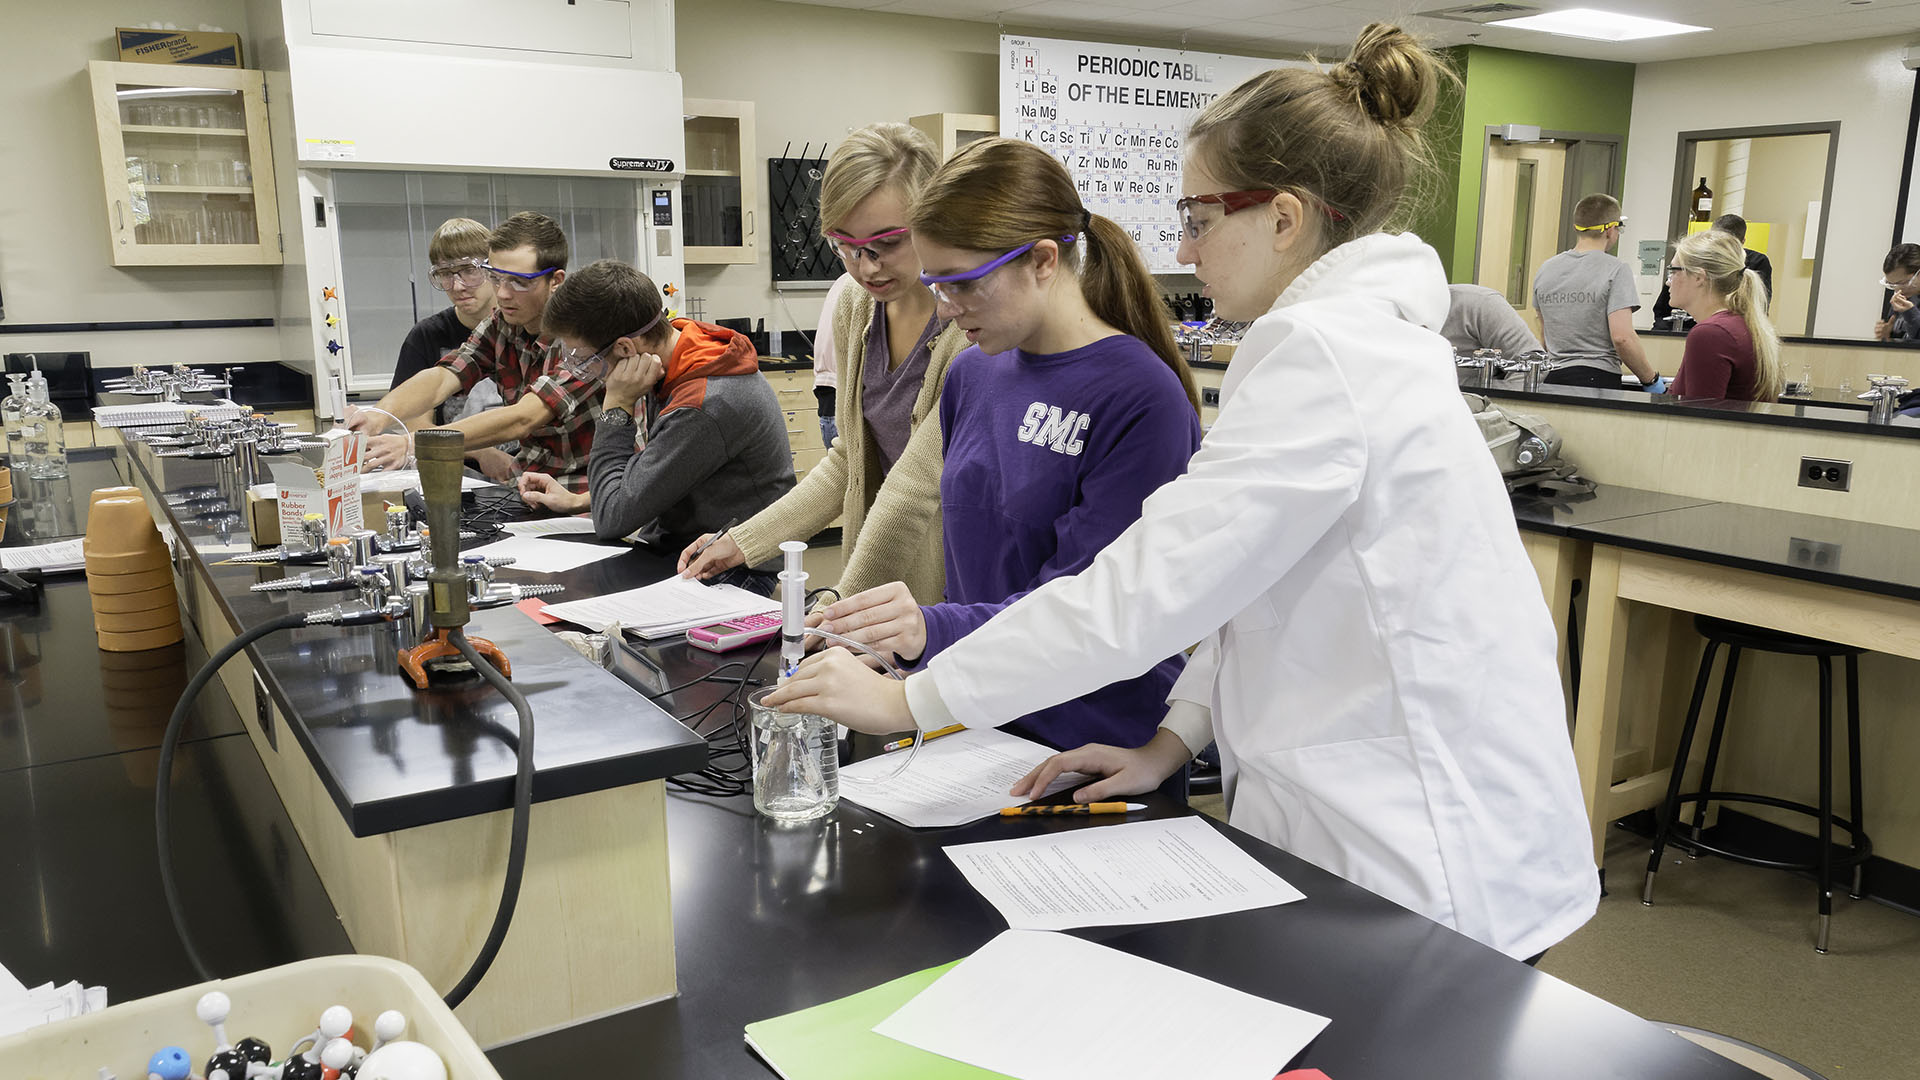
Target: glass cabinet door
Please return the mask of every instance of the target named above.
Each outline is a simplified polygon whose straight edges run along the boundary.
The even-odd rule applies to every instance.
[[[279,264],[282,258],[267,133],[262,74],[256,71],[134,63],[94,62],[90,68],[105,184],[107,221],[115,265]]]
[[[760,193],[754,148],[753,103],[686,98],[684,102],[686,156],[683,190],[683,240],[687,264],[755,263],[759,260],[755,214]]]

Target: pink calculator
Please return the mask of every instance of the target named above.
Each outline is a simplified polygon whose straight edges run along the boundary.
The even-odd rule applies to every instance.
[[[686,638],[693,646],[715,652],[724,652],[762,642],[778,634],[782,627],[782,617],[775,613],[748,616],[686,630]]]

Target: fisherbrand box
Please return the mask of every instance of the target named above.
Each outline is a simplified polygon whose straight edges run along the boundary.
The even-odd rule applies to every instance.
[[[229,67],[238,68],[242,65],[240,34],[226,33],[116,28],[120,61]]]

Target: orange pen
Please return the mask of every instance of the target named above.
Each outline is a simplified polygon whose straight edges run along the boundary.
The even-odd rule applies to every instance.
[[[1147,809],[1145,804],[1118,802],[1097,802],[1085,804],[1031,805],[1004,808],[999,811],[1001,817],[1035,816],[1105,814],[1118,814]]]

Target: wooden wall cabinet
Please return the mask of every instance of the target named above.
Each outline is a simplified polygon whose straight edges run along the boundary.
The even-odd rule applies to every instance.
[[[105,209],[113,265],[276,265],[283,261],[267,123],[264,75],[254,70],[97,61],[88,65],[104,177]]]
[[[687,98],[683,103],[687,161],[683,186],[683,239],[686,264],[752,264],[759,261],[755,212],[761,198],[761,171],[755,154],[754,105],[750,102]]]
[[[988,114],[936,113],[912,117],[909,121],[911,125],[929,136],[939,148],[942,162],[951,157],[956,150],[978,139],[998,136],[998,116]]]

